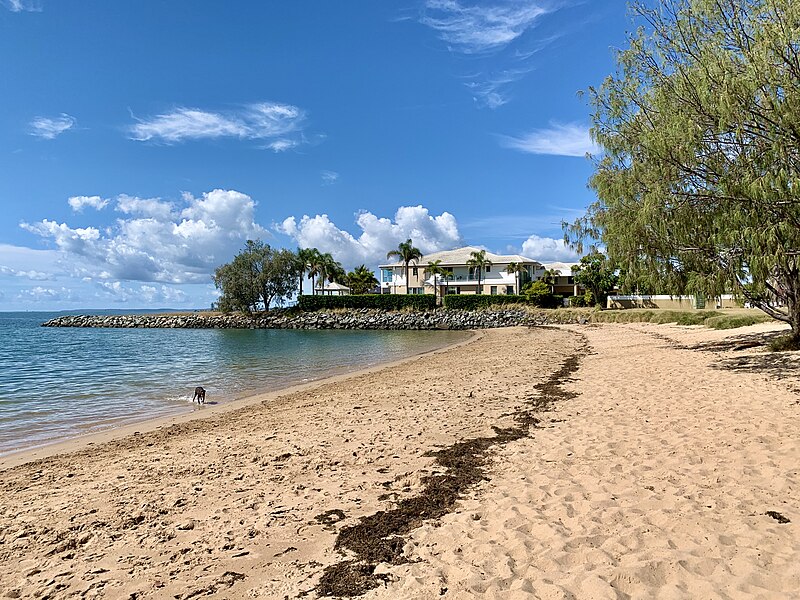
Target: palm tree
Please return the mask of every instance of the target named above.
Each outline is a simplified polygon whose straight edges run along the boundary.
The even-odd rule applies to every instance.
[[[515,276],[516,290],[516,294],[520,294],[521,290],[521,273],[527,273],[527,266],[522,263],[512,262],[507,265],[506,271],[508,274],[512,274]]]
[[[308,250],[306,266],[308,270],[308,278],[312,279],[312,295],[316,295],[316,291],[315,280],[316,276],[321,275],[323,271],[323,256],[315,247]]]
[[[441,265],[441,260],[437,260],[433,261],[429,261],[427,265],[424,270],[426,278],[432,276],[434,284],[434,291],[435,301],[436,301],[438,290],[438,277],[445,274],[445,269]]]
[[[379,285],[379,282],[372,271],[363,264],[356,268],[347,275],[347,284],[350,288],[352,294],[364,294],[373,288]]]
[[[483,270],[492,265],[491,261],[486,258],[486,250],[482,250],[478,251],[473,251],[469,254],[471,258],[465,263],[472,268],[477,275],[477,282],[478,286],[477,293],[480,294],[482,293],[481,281]]]
[[[326,281],[331,282],[335,280],[341,279],[345,272],[340,263],[334,259],[330,253],[325,253],[320,255],[318,265],[321,287],[324,295],[324,287]]]
[[[557,277],[561,275],[560,270],[556,269],[546,269],[542,274],[540,280],[547,285],[551,286],[551,293],[554,293],[554,288]]]
[[[310,269],[310,264],[315,252],[319,252],[314,248],[298,248],[297,253],[300,271],[299,274],[299,286],[298,297],[303,294],[303,280],[306,270]]]
[[[422,258],[422,254],[420,250],[414,247],[411,239],[410,238],[405,242],[401,242],[396,250],[392,250],[387,253],[387,259],[395,257],[399,258],[404,263],[405,269],[406,293],[407,295],[409,292],[409,265],[411,261],[415,262]]]

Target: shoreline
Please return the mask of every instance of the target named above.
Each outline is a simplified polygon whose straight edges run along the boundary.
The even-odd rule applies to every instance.
[[[0,541],[8,569],[0,573],[0,592],[17,598],[86,596],[189,599],[204,596],[232,598],[317,598],[348,579],[339,573],[376,577],[381,585],[364,593],[364,599],[639,597],[789,597],[798,587],[800,500],[797,391],[800,387],[800,353],[771,354],[741,341],[764,341],[780,331],[771,324],[724,332],[695,327],[608,324],[579,327],[495,329],[445,349],[342,378],[231,411],[166,427],[0,471]],[[370,536],[379,543],[372,549],[361,541]]]
[[[156,417],[152,417],[98,431],[81,434],[65,439],[33,447],[16,450],[0,455],[0,472],[30,462],[68,453],[131,436],[146,433],[196,420],[210,419],[218,415],[248,407],[252,405],[274,401],[285,395],[311,390],[317,387],[400,365],[423,356],[435,354],[463,346],[481,338],[484,333],[480,330],[465,330],[466,339],[439,347],[414,353],[401,359],[378,363],[365,367],[361,367],[340,373],[325,376],[305,382],[292,384],[275,390],[251,393],[219,404],[193,405],[181,413]]]

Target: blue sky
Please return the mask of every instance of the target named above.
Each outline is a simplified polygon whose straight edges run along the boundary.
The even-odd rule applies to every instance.
[[[307,2],[122,1],[0,0],[0,197],[0,311],[117,307],[207,307],[215,297],[211,276],[214,267],[231,259],[247,238],[259,237],[279,247],[314,246],[333,253],[348,269],[362,263],[374,268],[396,244],[410,236],[425,253],[471,243],[496,252],[521,252],[543,262],[574,257],[561,243],[560,221],[578,216],[594,196],[585,184],[591,173],[588,105],[577,92],[598,84],[614,69],[614,49],[624,46],[628,24],[625,3],[615,0],[567,1],[550,0],[469,2],[457,0]]]

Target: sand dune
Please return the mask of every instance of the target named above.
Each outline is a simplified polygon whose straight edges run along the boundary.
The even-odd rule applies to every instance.
[[[443,471],[427,453],[464,440],[492,436],[519,426],[519,412],[545,392],[542,386],[570,356],[583,353],[574,376],[562,386],[576,395],[544,413],[531,435],[496,445],[488,451],[487,479],[471,489],[440,522],[425,521],[408,536],[404,553],[413,563],[377,566],[387,581],[364,598],[800,598],[800,437],[800,363],[794,355],[765,355],[761,348],[734,349],[725,340],[775,329],[765,325],[727,333],[667,326],[607,325],[554,329],[491,330],[470,343],[393,366],[271,398],[208,418],[167,426],[0,471],[0,597],[197,598],[311,598],[325,568],[345,560],[334,548],[337,532],[419,493],[427,478]]]

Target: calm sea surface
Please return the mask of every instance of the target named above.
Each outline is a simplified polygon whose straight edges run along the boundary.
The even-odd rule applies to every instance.
[[[270,390],[407,356],[465,339],[465,332],[433,331],[342,331],[41,328],[39,324],[57,315],[55,313],[0,313],[0,455],[128,423],[192,410],[191,399],[194,387],[201,384],[207,391],[207,402],[224,402],[256,392]]]

